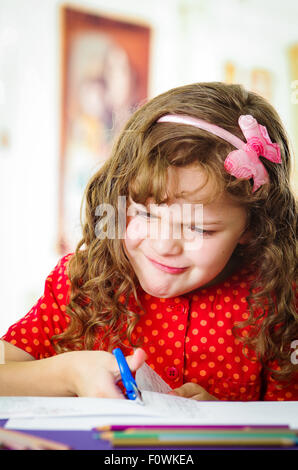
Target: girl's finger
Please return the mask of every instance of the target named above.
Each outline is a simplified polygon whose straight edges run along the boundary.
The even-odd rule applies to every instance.
[[[102,374],[101,378],[102,382],[100,385],[99,395],[97,395],[104,398],[121,399],[125,399],[125,398],[120,389],[116,384],[114,375],[108,371],[104,371],[106,372]]]
[[[146,353],[143,349],[139,348],[137,348],[134,352],[134,354],[126,357],[126,360],[131,371],[134,372],[142,366],[145,361],[147,357]]]

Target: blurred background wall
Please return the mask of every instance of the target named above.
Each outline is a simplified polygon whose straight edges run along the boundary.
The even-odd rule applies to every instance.
[[[61,241],[61,217],[67,217],[61,210],[61,160],[67,149],[61,145],[64,118],[67,114],[66,89],[65,34],[61,13],[64,3],[59,0],[1,0],[0,5],[0,211],[1,221],[0,242],[1,252],[0,286],[1,298],[0,334],[4,333],[9,325],[28,312],[43,292],[45,278],[54,267],[62,255],[74,249],[76,240],[80,239],[79,226],[80,196],[68,201],[77,217],[76,224],[77,232],[67,228],[75,236],[65,245]],[[296,154],[298,150],[298,2],[294,0],[141,0],[75,0],[68,4],[69,8],[92,15],[142,26],[149,31],[149,48],[146,93],[148,99],[172,87],[199,81],[222,81],[242,83],[266,96],[278,111],[288,131]],[[297,163],[292,178],[293,187],[298,190]]]

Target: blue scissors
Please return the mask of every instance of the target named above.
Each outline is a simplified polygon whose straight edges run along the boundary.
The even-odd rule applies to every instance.
[[[131,400],[135,400],[138,404],[144,404],[140,390],[139,390],[130,370],[126,360],[120,348],[113,349],[113,353],[116,358],[120,371],[123,384],[126,390],[126,397]]]

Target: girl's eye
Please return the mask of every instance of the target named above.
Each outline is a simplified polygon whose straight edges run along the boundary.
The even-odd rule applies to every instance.
[[[195,226],[191,226],[189,227],[191,231],[194,231],[200,234],[202,234],[206,236],[210,236],[215,232],[213,231],[208,231]]]
[[[193,232],[198,232],[196,233],[202,234],[206,236],[210,236],[215,232],[213,231],[208,231],[195,226],[189,226],[188,228]],[[137,217],[139,215],[147,219],[150,219],[157,218],[156,216],[152,216],[149,212],[141,211],[138,210],[136,213]]]
[[[193,232],[200,233],[198,234],[202,234],[205,236],[212,236],[213,233],[214,235],[214,231],[208,231],[195,226],[189,226],[188,228]],[[150,219],[157,218],[156,216],[152,216],[149,212],[142,211],[138,211],[137,210],[136,215],[139,215],[147,219]]]

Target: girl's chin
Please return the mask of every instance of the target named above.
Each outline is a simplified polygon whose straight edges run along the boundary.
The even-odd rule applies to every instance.
[[[153,286],[147,283],[143,284],[141,284],[141,286],[146,293],[154,297],[161,298],[171,298],[180,296],[190,291],[189,289],[180,289],[174,289],[173,286],[163,286],[159,285],[157,286]]]
[[[172,297],[176,295],[175,292],[172,291],[170,286],[161,286],[160,284],[156,286],[149,283],[141,283],[141,286],[146,293],[154,297],[163,298],[168,298]]]

